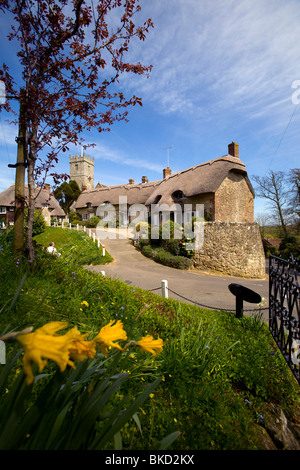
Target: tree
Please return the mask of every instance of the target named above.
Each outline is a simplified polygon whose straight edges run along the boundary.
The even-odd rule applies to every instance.
[[[128,98],[118,88],[118,79],[122,73],[149,74],[152,67],[126,61],[132,41],[136,38],[143,41],[153,24],[150,18],[140,26],[133,22],[135,15],[141,11],[138,0],[0,0],[0,11],[8,15],[8,21],[12,20],[10,41],[17,41],[20,45],[18,56],[22,71],[21,85],[17,85],[18,76],[12,77],[5,63],[0,70],[0,79],[5,83],[7,100],[1,107],[12,113],[11,99],[18,99],[22,110],[17,120],[25,131],[23,152],[28,171],[29,205],[27,240],[30,261],[35,260],[32,242],[32,226],[34,210],[34,199],[33,190],[36,183],[42,184],[57,162],[59,153],[67,151],[70,143],[85,147],[82,132],[95,128],[100,132],[107,131],[115,121],[127,120],[128,106],[142,105],[141,99],[134,95]],[[51,173],[56,183],[60,182],[59,175]]]
[[[81,191],[76,181],[72,180],[71,179],[69,183],[65,182],[64,182],[53,192],[54,196],[55,197],[66,214],[68,214],[70,210],[70,208],[73,202],[76,201],[81,193]]]
[[[266,198],[271,204],[272,209],[273,208],[281,226],[285,237],[288,237],[287,227],[285,219],[285,216],[287,212],[288,192],[286,186],[286,177],[285,173],[280,171],[276,172],[270,171],[266,177],[253,176],[254,181],[257,183],[258,187],[256,188],[256,192],[258,197]]]
[[[300,169],[291,169],[289,173],[289,180],[291,184],[290,201],[290,211],[293,216],[294,216],[296,224],[299,230],[300,216]]]

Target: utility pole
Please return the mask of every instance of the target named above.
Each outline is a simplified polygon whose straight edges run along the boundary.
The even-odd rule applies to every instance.
[[[15,139],[18,145],[17,152],[17,163],[13,165],[7,165],[10,167],[16,168],[15,185],[15,203],[14,226],[14,252],[17,257],[21,257],[24,250],[24,219],[25,197],[25,170],[27,165],[26,158],[26,125],[24,117],[25,117],[25,102],[24,98],[25,90],[21,90],[20,98],[19,127],[18,137]]]

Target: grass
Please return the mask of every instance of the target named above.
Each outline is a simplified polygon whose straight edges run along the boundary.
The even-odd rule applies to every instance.
[[[86,232],[60,228],[46,227],[45,232],[35,237],[35,242],[45,247],[49,246],[49,242],[54,242],[56,247],[57,251],[61,253],[66,261],[75,263],[81,265],[98,264],[100,265],[109,263],[113,261],[113,259],[107,251],[104,257],[102,255],[102,247],[98,248],[97,243],[85,233]]]
[[[159,296],[115,280],[89,272],[82,267],[90,253],[89,241],[80,233],[63,229],[52,229],[37,237],[37,241],[47,246],[50,241],[55,241],[57,248],[63,255],[59,258],[46,255],[44,250],[37,249],[35,270],[30,270],[25,260],[21,262],[13,260],[11,235],[0,235],[0,266],[0,332],[9,329],[21,329],[28,326],[37,327],[54,320],[67,320],[71,326],[76,324],[82,333],[89,332],[97,333],[101,327],[113,319],[120,319],[134,338],[147,333],[164,340],[163,352],[155,358],[136,351],[127,357],[126,369],[130,374],[130,379],[119,395],[134,396],[137,387],[150,383],[158,376],[162,377],[161,382],[138,411],[138,417],[125,424],[121,431],[123,449],[157,449],[162,439],[176,431],[181,433],[171,447],[176,450],[212,450],[255,449],[260,447],[257,435],[258,426],[264,426],[265,410],[270,402],[276,403],[292,415],[294,408],[298,403],[298,387],[281,354],[276,347],[266,325],[257,326],[257,322],[247,318],[237,319],[233,313],[206,310]],[[15,303],[11,304],[19,288],[19,295]],[[89,305],[81,305],[84,300]]]

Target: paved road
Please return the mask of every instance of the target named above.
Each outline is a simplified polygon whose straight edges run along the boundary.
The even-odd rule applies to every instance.
[[[193,271],[184,271],[164,266],[157,263],[145,257],[135,248],[130,240],[126,238],[122,239],[116,234],[117,239],[105,238],[104,234],[109,232],[98,231],[97,235],[108,251],[113,257],[115,261],[108,265],[88,267],[88,269],[94,272],[105,271],[105,275],[122,281],[132,286],[136,286],[146,290],[159,289],[154,291],[156,294],[161,295],[161,280],[167,280],[169,289],[169,297],[186,302],[194,303],[196,302],[204,306],[212,307],[228,310],[235,311],[235,297],[229,292],[228,285],[231,283],[238,283],[248,287],[258,293],[267,300],[268,298],[268,280],[254,280],[214,275]],[[244,302],[244,310],[253,309],[256,305]],[[172,291],[180,295],[174,294]]]

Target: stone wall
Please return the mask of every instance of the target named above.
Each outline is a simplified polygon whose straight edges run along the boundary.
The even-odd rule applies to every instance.
[[[215,194],[215,216],[214,220],[217,222],[254,222],[254,198],[246,181],[244,175],[232,172],[224,179],[224,180],[218,189]]]
[[[194,267],[203,270],[222,273],[228,275],[251,278],[265,278],[265,257],[258,224],[254,223],[210,222],[204,222],[204,241],[202,249],[196,252],[193,259]]]

